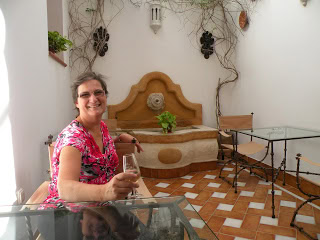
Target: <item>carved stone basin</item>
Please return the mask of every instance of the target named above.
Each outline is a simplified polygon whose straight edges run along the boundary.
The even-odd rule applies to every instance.
[[[218,151],[217,136],[217,131],[216,129],[201,125],[200,125],[179,129],[173,133],[167,134],[162,133],[161,129],[141,129],[131,131],[141,143],[145,151],[137,155],[142,175],[147,177],[166,178],[183,176],[192,171],[198,171],[212,169],[216,169],[216,164]]]

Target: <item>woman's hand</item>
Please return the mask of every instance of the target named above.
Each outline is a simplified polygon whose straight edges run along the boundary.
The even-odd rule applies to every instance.
[[[127,173],[119,173],[112,178],[111,181],[105,184],[103,189],[101,193],[101,201],[117,200],[124,199],[131,192],[133,188],[138,188],[139,184],[135,182],[137,178],[137,174]]]
[[[138,153],[143,152],[143,149],[140,144],[138,140],[131,135],[129,134],[123,133],[118,136],[118,141],[126,143],[135,143],[136,148],[137,146],[137,151]]]

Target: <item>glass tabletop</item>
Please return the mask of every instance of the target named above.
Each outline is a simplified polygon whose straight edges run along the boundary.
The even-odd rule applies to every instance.
[[[218,239],[184,196],[177,196],[173,197],[136,199],[125,200],[102,203],[85,202],[77,203],[64,203],[61,209],[53,209],[37,210],[42,205],[32,205],[0,206],[0,222],[1,226],[5,226],[5,231],[0,233],[0,239],[34,239],[34,233],[38,231],[43,239],[123,239],[127,240],[140,239],[150,240],[155,239],[164,239],[168,240],[183,239]]]
[[[291,140],[295,139],[310,138],[320,137],[320,131],[313,130],[309,129],[294,127],[286,126],[282,126],[280,127],[276,127],[258,128],[250,130],[234,130],[236,131],[243,134],[247,135],[252,136],[266,140],[271,141]]]

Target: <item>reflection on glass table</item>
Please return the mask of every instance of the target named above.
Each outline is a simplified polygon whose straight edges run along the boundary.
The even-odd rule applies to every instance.
[[[155,239],[160,240],[193,239],[197,240],[208,239],[218,239],[212,231],[195,211],[190,211],[191,206],[183,195],[174,197],[135,199],[118,201],[103,203],[83,202],[79,203],[66,203],[62,208],[58,209],[36,210],[40,205],[4,206],[0,206],[0,223],[7,222],[5,233],[0,233],[0,239],[35,239],[40,232],[41,239],[108,239],[130,240],[132,239],[150,240]]]

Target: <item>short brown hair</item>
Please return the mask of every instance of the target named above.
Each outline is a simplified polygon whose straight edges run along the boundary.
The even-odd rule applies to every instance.
[[[91,80],[97,80],[101,85],[107,97],[108,94],[106,81],[105,83],[105,76],[102,75],[94,72],[85,72],[77,77],[77,78],[73,83],[71,87],[72,91],[72,95],[74,103],[76,103],[78,96],[78,87],[85,82]]]

